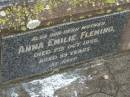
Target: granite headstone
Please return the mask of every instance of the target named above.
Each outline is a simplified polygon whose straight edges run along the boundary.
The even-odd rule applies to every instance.
[[[129,16],[130,11],[128,10],[124,10],[126,11],[119,12],[115,12],[115,13],[97,17],[77,21],[58,25],[38,30],[31,31],[23,33],[13,34],[14,35],[1,36],[0,47],[1,55],[0,59],[1,63],[0,69],[1,79],[2,79],[0,82],[4,81],[11,80],[21,77],[30,76],[34,74],[42,73],[48,71],[49,69],[56,68],[66,67],[71,65],[74,64],[78,64],[84,61],[86,61],[93,58],[105,55],[112,53],[116,53],[120,51],[120,45],[121,37],[123,33],[126,24],[127,24]]]

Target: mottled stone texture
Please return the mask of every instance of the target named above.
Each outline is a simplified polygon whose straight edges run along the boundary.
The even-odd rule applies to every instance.
[[[31,81],[29,81],[16,83],[15,84],[1,85],[1,88],[0,97],[130,97],[130,64],[130,51],[129,53],[117,56],[113,56],[113,57],[106,60],[97,60],[91,63],[87,63],[82,65],[83,66],[73,68],[69,68],[63,71],[60,71],[49,76],[44,77],[46,76],[43,75],[37,78],[33,79],[27,79]]]
[[[130,16],[130,10],[126,10],[124,11],[118,12],[111,14],[88,19],[84,19],[79,21],[67,23],[62,24],[44,29],[30,31],[25,33],[17,34],[6,36],[2,36],[0,43],[1,47],[0,49],[1,51],[1,59],[0,57],[1,64],[0,69],[2,80],[1,78],[0,82],[12,80],[19,78],[31,76],[37,74],[45,72],[51,69],[52,70],[56,68],[61,68],[65,67],[72,66],[72,64],[78,64],[84,61],[86,61],[92,59],[96,57],[107,55],[111,53],[116,53],[120,52],[120,48],[122,39],[121,37],[125,34],[127,37],[129,30],[126,31],[126,34],[124,33],[124,29]],[[129,42],[129,40],[125,41],[124,39],[126,47],[125,45],[126,48]]]

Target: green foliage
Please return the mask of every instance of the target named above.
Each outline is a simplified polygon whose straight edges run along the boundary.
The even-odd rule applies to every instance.
[[[44,11],[45,5],[45,3],[41,0],[37,0],[36,4],[35,4],[33,12],[37,12],[35,13],[38,14]]]
[[[66,0],[48,0],[47,4],[52,8],[55,8],[59,6],[60,5],[64,4],[64,1]]]
[[[112,4],[116,3],[116,0],[103,0],[104,3],[108,3],[110,4],[114,3]]]
[[[83,5],[81,4],[87,3],[85,2],[89,0],[70,0],[69,3],[72,7],[81,6]]]
[[[71,9],[72,9],[76,10],[74,9],[81,7],[85,7],[85,9],[88,5],[90,7],[94,7],[96,8],[97,6],[102,8],[101,4],[102,5],[104,6],[106,4],[110,5],[112,4],[116,4],[118,0],[36,0],[35,3],[35,4],[30,5],[26,4],[20,5],[15,5],[2,10],[3,11],[7,14],[6,15],[5,17],[1,16],[0,17],[0,25],[4,25],[8,26],[9,30],[11,27],[11,29],[13,28],[15,30],[19,30],[26,31],[27,29],[27,23],[31,20],[35,19],[39,20],[45,17],[40,17],[40,13],[41,14],[45,12],[48,14],[50,14],[50,12],[54,12],[52,11],[56,9],[60,10],[61,7],[65,4],[67,5],[65,10],[68,12],[67,10],[69,10],[71,16]],[[103,11],[97,12],[99,14],[105,13],[104,9]],[[123,10],[123,8],[118,8],[117,11],[119,11]],[[82,19],[86,17],[85,16],[81,16],[78,18]],[[113,10],[107,10],[106,13],[109,13]],[[48,25],[52,24],[53,23],[49,22]]]
[[[2,25],[6,24],[7,20],[8,19],[4,19],[0,18],[0,25]]]

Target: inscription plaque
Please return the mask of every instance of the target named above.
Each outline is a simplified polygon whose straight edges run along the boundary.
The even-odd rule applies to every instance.
[[[124,29],[128,21],[129,15],[130,15],[128,10],[120,12],[116,12],[112,14],[96,17],[88,19],[79,20],[79,21],[62,24],[38,30],[31,31],[24,33],[12,34],[14,35],[1,36],[1,68],[0,67],[2,81],[12,80],[17,78],[44,72],[52,68],[58,68],[65,67],[69,66],[73,64],[77,64],[86,60],[105,55],[112,53],[116,53],[120,51],[120,47],[121,45],[120,43],[123,32],[124,34]]]

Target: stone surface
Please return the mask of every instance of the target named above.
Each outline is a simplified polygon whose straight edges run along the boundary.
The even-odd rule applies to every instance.
[[[23,82],[23,81],[16,83],[1,85],[1,88],[0,97],[130,97],[130,64],[130,51],[129,53],[117,56],[113,56],[112,58],[108,58],[107,60],[97,60],[90,63],[82,64],[84,65],[73,68],[69,68],[63,71],[60,71],[49,76],[40,75],[42,76],[33,79],[29,79]]]
[[[35,30],[24,33],[14,34],[15,35],[2,36],[1,41],[1,59],[0,57],[1,65],[0,71],[3,79],[0,82],[11,80],[27,76],[31,76],[37,74],[45,72],[51,69],[52,70],[56,68],[61,68],[70,66],[74,64],[78,64],[84,61],[86,61],[92,59],[96,57],[103,56],[111,53],[115,53],[119,52],[121,43],[121,38],[123,34],[124,36],[124,29],[126,24],[127,26],[127,21],[129,18],[130,14],[130,10],[126,10],[124,11],[118,12],[111,14],[88,19],[79,20],[79,21],[61,24],[60,25],[38,30]],[[127,32],[129,31],[128,29]]]

